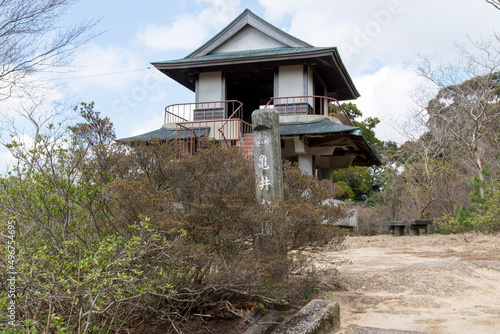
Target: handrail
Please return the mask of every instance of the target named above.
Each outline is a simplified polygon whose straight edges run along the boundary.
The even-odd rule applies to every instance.
[[[239,101],[235,100],[231,100],[227,102],[233,102],[233,106],[236,101],[237,103],[238,101],[239,105],[234,111],[226,120],[218,130],[221,135],[223,139],[227,146],[228,142],[227,139],[224,133],[223,129],[227,124],[229,121],[233,119],[234,115],[235,115],[243,109],[243,103]]]
[[[196,127],[204,126],[212,128],[210,137],[217,138],[221,143],[227,147],[232,146],[234,140],[239,141],[244,133],[251,133],[251,125],[243,121],[243,103],[237,100],[225,100],[221,101],[211,101],[203,102],[174,104],[170,105],[165,108],[165,123],[174,123],[178,127],[179,131],[189,131],[190,135],[186,140],[186,149],[194,152],[199,145],[202,135],[196,132]],[[176,138],[180,138],[178,133]],[[230,113],[229,117],[226,116]]]
[[[183,121],[186,121],[187,123],[188,120],[182,117],[180,117],[180,116],[168,111],[167,109],[170,107],[174,106],[176,105],[168,105],[170,106],[166,106],[165,108],[164,123],[166,123],[167,113],[175,117],[179,118]]]
[[[190,121],[185,115],[181,116],[172,112],[168,111],[168,109],[179,108],[184,108],[183,112],[186,113],[186,108],[189,107],[194,107],[188,109],[187,112],[191,113],[194,110],[198,109],[197,106],[208,106],[206,107],[221,105],[227,106],[231,103],[239,103],[241,108],[242,104],[239,100],[220,100],[218,101],[208,101],[202,102],[184,103],[172,104],[165,107],[164,123],[167,123],[167,114],[171,115],[179,119],[184,122],[188,122]],[[226,119],[225,117],[220,119]],[[173,123],[177,123],[174,120]]]
[[[334,110],[335,113],[340,116],[343,116],[345,122],[349,125],[353,125],[347,114],[344,109],[340,104],[338,100],[330,97],[317,95],[310,95],[306,96],[300,96],[278,97],[271,97],[265,107],[268,107],[272,105],[276,105],[274,101],[281,100],[285,100],[284,105],[290,104],[294,104],[294,112],[296,108],[295,104],[296,105],[309,105],[309,102],[303,102],[304,100],[307,101],[310,99],[319,99],[323,101],[328,101],[328,106],[334,104],[338,107],[340,112]],[[326,116],[330,114],[330,107],[329,109],[324,111],[325,115]],[[322,111],[323,107],[322,105],[319,106],[320,110],[318,111]],[[285,106],[285,115],[288,110]],[[307,110],[307,114],[309,114],[309,110]],[[292,103],[286,103],[290,101]],[[312,110],[315,111],[314,107]],[[298,101],[298,103],[295,102]],[[291,114],[294,115],[294,113]]]
[[[188,127],[180,123],[177,123],[177,126],[179,126],[190,131],[193,135],[195,139],[198,139],[198,137],[195,132],[194,129]],[[192,154],[193,150],[193,143],[196,143],[197,141],[190,140],[190,146],[191,144],[190,150],[190,154]]]
[[[227,120],[232,119],[235,114],[240,111],[242,111],[243,107],[243,103],[237,100],[229,100],[226,102],[233,102],[234,105],[234,102],[238,102],[239,104],[239,105],[233,113],[229,116]]]

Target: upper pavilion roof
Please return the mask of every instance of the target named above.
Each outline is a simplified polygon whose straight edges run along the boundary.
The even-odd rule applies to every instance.
[[[183,59],[154,62],[152,64],[165,74],[191,90],[195,91],[195,82],[192,75],[200,72],[221,71],[238,71],[274,68],[278,66],[304,64],[312,66],[325,85],[329,96],[341,100],[348,100],[355,99],[360,96],[340,58],[337,48],[333,47],[315,47],[277,28],[247,9],[216,35]]]

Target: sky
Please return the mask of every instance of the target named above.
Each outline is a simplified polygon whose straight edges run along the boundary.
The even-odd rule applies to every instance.
[[[82,102],[94,102],[96,110],[113,121],[118,139],[158,129],[162,125],[164,108],[170,104],[194,102],[194,93],[157,71],[150,63],[157,61],[180,59],[192,52],[225,27],[246,8],[270,23],[290,34],[315,46],[335,46],[361,96],[355,102],[366,117],[378,117],[381,121],[375,132],[381,140],[405,141],[396,125],[408,119],[415,90],[423,81],[412,69],[420,62],[420,55],[431,56],[442,62],[450,62],[456,58],[456,46],[491,37],[495,31],[500,33],[500,12],[483,0],[355,0],[351,1],[333,0],[148,0],[141,1],[119,0],[81,0],[70,8],[60,24],[67,25],[87,19],[101,18],[95,30],[101,34],[76,51],[73,64],[79,68],[70,73],[56,73],[42,80],[55,91],[50,102],[74,106]],[[0,154],[0,166],[10,159],[5,149]]]

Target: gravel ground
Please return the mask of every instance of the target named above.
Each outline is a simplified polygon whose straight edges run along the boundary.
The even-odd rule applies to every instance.
[[[352,333],[353,326],[424,332],[429,334],[460,333],[470,333],[493,334],[500,333],[500,235],[463,234],[465,235],[425,235],[414,237],[397,237],[385,235],[370,237],[347,237],[348,248],[341,253],[323,252],[320,256],[327,260],[347,259],[350,263],[339,267],[342,289],[329,277],[323,277],[320,288],[324,296],[340,303],[341,309],[342,334]]]

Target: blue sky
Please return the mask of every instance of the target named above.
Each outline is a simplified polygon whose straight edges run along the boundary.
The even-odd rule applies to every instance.
[[[283,30],[315,46],[337,46],[344,62],[361,96],[356,102],[365,116],[378,116],[383,122],[377,129],[377,134],[384,140],[403,140],[393,124],[407,117],[413,91],[421,80],[407,68],[417,62],[419,53],[433,55],[445,62],[454,58],[456,44],[491,37],[494,31],[500,32],[500,12],[482,0],[360,0],[356,1],[328,0],[147,0],[143,1],[115,0],[81,0],[69,10],[62,23],[67,24],[97,17],[103,17],[95,29],[103,33],[76,52],[74,64],[83,67],[71,73],[52,75],[47,85],[63,84],[53,96],[54,102],[63,101],[68,107],[83,102],[94,101],[98,110],[115,124],[117,137],[126,137],[160,128],[163,120],[163,111],[166,105],[194,101],[194,94],[155,70],[149,62],[183,58],[222,29],[246,8]],[[0,159],[9,160],[8,154],[1,153]]]

